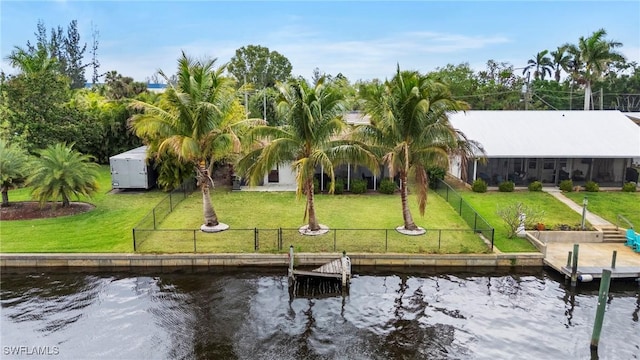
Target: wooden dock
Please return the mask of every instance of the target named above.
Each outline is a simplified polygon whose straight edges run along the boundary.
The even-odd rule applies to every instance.
[[[589,278],[594,279],[601,279],[603,269],[611,270],[611,279],[636,279],[640,278],[640,253],[636,253],[629,247],[620,242],[613,243],[591,242],[590,243],[578,243],[578,251],[577,274],[579,278],[589,280]],[[571,277],[573,269],[573,253],[573,243],[547,243],[544,263],[567,277]]]
[[[336,280],[342,285],[342,289],[346,289],[349,285],[351,274],[351,263],[349,257],[343,252],[342,257],[331,261],[313,270],[298,270],[294,269],[294,257],[293,248],[291,245],[289,253],[289,266],[288,275],[290,288],[295,287],[299,278],[327,279],[332,280]]]

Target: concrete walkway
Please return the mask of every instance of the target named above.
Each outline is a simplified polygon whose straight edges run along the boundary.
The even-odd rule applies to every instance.
[[[553,196],[557,199],[565,204],[582,216],[583,209],[582,205],[577,204],[572,200],[565,196],[560,189],[553,187],[544,187],[543,191]],[[608,221],[588,211],[588,204],[587,207],[587,211],[585,215],[586,220],[592,225],[597,228],[602,227],[611,227],[616,226]]]

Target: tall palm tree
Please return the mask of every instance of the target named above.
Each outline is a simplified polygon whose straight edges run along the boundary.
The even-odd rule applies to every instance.
[[[97,175],[98,164],[92,162],[92,157],[73,150],[73,145],[67,146],[64,142],[49,146],[40,152],[40,156],[35,162],[31,175],[26,183],[33,188],[32,195],[43,205],[48,201],[62,198],[62,207],[69,207],[72,194],[79,198],[80,195],[89,196],[98,190]]]
[[[213,184],[211,177],[214,161],[221,160],[231,153],[240,151],[240,139],[238,133],[246,123],[242,109],[237,100],[233,79],[223,76],[225,69],[224,65],[214,69],[215,60],[197,61],[186,56],[184,51],[178,61],[177,83],[173,84],[163,71],[158,72],[169,84],[159,104],[151,104],[136,100],[132,101],[132,107],[144,112],[130,118],[130,124],[136,135],[151,142],[153,147],[157,149],[159,154],[170,153],[174,155],[183,163],[193,165],[202,194],[204,223],[201,228],[204,231],[219,231],[229,227],[219,222],[210,197],[210,189]]]
[[[567,54],[567,46],[560,46],[554,51],[550,52],[552,59],[552,66],[555,72],[555,81],[560,83],[561,72],[562,70],[566,71],[569,67],[569,63],[571,59],[571,56]]]
[[[454,129],[448,119],[448,112],[467,109],[468,104],[453,99],[449,90],[444,84],[431,80],[415,71],[401,71],[399,67],[393,79],[370,89],[366,96],[365,110],[371,117],[371,124],[359,126],[358,133],[370,142],[382,156],[382,160],[388,167],[391,176],[399,175],[404,229],[411,231],[420,230],[413,220],[408,204],[408,176],[414,175],[420,214],[424,215],[426,206],[428,183],[426,168],[433,165],[448,168],[448,155],[459,150],[464,142],[459,142],[461,133]]]
[[[573,110],[572,104],[573,92],[574,84],[580,80],[580,70],[583,66],[583,62],[581,57],[580,50],[575,45],[566,43],[568,44],[563,45],[569,55],[569,59],[566,65],[565,71],[569,74],[570,82],[569,110]]]
[[[529,59],[526,65],[523,70],[523,74],[530,73],[532,69],[536,69],[533,73],[535,80],[542,79],[543,81],[547,74],[551,77],[551,71],[553,67],[551,60],[547,55],[549,53],[548,50],[544,50],[538,53],[537,53],[534,59]]]
[[[296,174],[297,196],[306,195],[305,218],[309,221],[304,229],[313,232],[321,229],[315,213],[313,180],[316,168],[321,167],[331,179],[330,192],[334,191],[334,166],[341,163],[350,162],[363,164],[375,172],[378,166],[377,158],[361,144],[345,140],[343,136],[348,126],[341,117],[345,110],[344,97],[337,87],[326,84],[323,76],[313,87],[301,78],[276,85],[281,95],[277,110],[284,118],[285,125],[278,127],[265,126],[254,128],[252,134],[258,142],[257,148],[251,150],[238,164],[238,170],[247,176],[251,184],[256,185],[267,172],[277,165],[284,166],[290,163]]]
[[[22,185],[28,176],[28,156],[26,151],[14,144],[7,144],[4,140],[0,139],[0,191],[2,194],[2,206],[8,206],[9,202],[8,191]]]
[[[620,61],[624,60],[624,56],[613,50],[623,45],[619,42],[605,40],[606,32],[604,29],[600,29],[587,38],[580,37],[577,48],[584,65],[581,74],[585,84],[585,91],[584,110],[590,110],[591,90],[591,86],[592,82],[598,80],[608,69],[610,64],[615,61]]]

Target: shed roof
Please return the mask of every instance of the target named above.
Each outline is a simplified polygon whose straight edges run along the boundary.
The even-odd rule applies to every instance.
[[[135,159],[146,160],[147,158],[147,146],[140,146],[140,147],[129,150],[119,154],[114,155],[110,157],[110,160],[115,159]]]
[[[640,127],[619,111],[467,111],[448,115],[453,127],[462,131],[469,139],[477,141],[483,146],[488,157],[543,157],[554,158],[563,157],[611,158],[640,157]]]

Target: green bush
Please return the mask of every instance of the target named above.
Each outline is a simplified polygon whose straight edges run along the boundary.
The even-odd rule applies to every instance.
[[[362,194],[366,192],[367,188],[367,181],[365,180],[356,179],[351,181],[351,193],[356,194]]]
[[[388,178],[386,178],[381,181],[379,189],[379,192],[385,194],[392,194],[394,193],[396,189],[396,185],[394,181]]]
[[[427,169],[427,173],[428,177],[429,185],[430,188],[435,189],[437,188],[439,180],[444,180],[445,174],[446,176],[446,171],[445,169],[440,167],[435,166]]]
[[[514,182],[510,181],[505,181],[499,184],[499,191],[502,192],[513,192],[515,188],[515,186]]]
[[[316,178],[313,179],[313,184],[314,194],[316,194],[320,193],[320,187],[319,180]]]
[[[625,182],[622,187],[622,191],[627,192],[636,192],[636,184],[632,182]]]
[[[599,190],[599,186],[596,182],[592,181],[589,181],[585,183],[585,190],[588,192],[598,192]]]
[[[483,193],[487,191],[487,184],[484,180],[480,179],[478,179],[474,181],[472,185],[472,190],[475,192],[479,193]]]
[[[335,179],[334,191],[334,195],[335,194],[339,195],[344,193],[344,182],[342,179],[338,178],[339,179]]]
[[[573,190],[573,184],[572,180],[568,179],[567,180],[563,180],[559,185],[560,190],[564,192],[572,192]]]
[[[532,181],[528,186],[529,191],[534,192],[538,192],[542,191],[542,183],[539,181]]]

